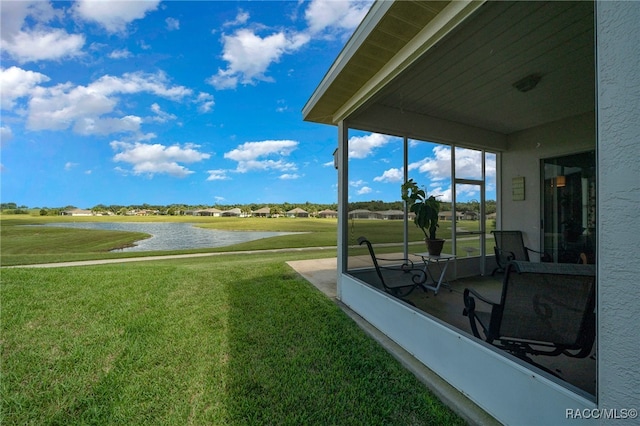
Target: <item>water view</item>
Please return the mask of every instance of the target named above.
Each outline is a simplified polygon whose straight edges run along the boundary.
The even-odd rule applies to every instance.
[[[137,232],[142,232],[152,235],[147,239],[136,241],[136,246],[117,250],[126,252],[143,251],[170,250],[223,247],[235,244],[269,237],[294,234],[293,232],[237,231],[229,231],[206,229],[185,223],[137,223],[88,222],[84,223],[52,223],[44,226],[68,227],[84,229],[111,230]]]

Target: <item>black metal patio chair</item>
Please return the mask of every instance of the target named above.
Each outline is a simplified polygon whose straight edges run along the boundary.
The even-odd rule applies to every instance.
[[[405,298],[416,289],[419,288],[426,290],[422,285],[427,281],[426,273],[421,269],[415,267],[412,259],[402,258],[384,258],[376,256],[371,242],[366,237],[362,236],[357,239],[359,245],[366,244],[378,277],[383,288],[386,292],[412,305],[415,305]],[[381,265],[380,261],[389,262]]]
[[[501,299],[498,303],[489,300],[472,289],[465,289],[463,295],[465,308],[462,314],[469,317],[471,330],[475,336],[539,367],[528,355],[556,356],[562,354],[570,357],[585,358],[591,353],[595,338],[595,265],[540,263],[514,261],[508,264],[504,277]],[[491,307],[490,311],[477,310],[476,299]]]
[[[491,276],[498,272],[504,272],[506,266],[509,262],[514,260],[521,261],[530,261],[529,252],[537,253],[541,255],[541,260],[546,261],[550,260],[548,255],[543,252],[538,251],[525,246],[522,233],[521,231],[511,231],[495,230],[490,232],[494,235],[495,243],[494,249],[496,261],[498,266],[493,270]]]

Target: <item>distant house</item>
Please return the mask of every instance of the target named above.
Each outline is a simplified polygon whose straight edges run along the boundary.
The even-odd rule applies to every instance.
[[[439,220],[451,221],[452,219],[452,211],[443,211],[439,212]],[[456,212],[456,220],[459,220],[463,218],[463,213],[459,212]]]
[[[404,219],[404,212],[400,210],[388,210],[384,211],[377,212],[381,217],[382,219],[389,220],[400,220]]]
[[[270,217],[271,215],[271,209],[267,206],[268,207],[264,207],[257,210],[252,213],[254,217]]]
[[[214,208],[208,208],[206,209],[196,210],[193,215],[201,216],[205,216],[220,217],[222,213],[222,211],[218,209]]]
[[[355,209],[357,210],[353,210],[348,213],[348,217],[351,219],[355,218],[362,219],[380,219],[381,217],[377,212],[373,212],[369,210],[365,209]]]
[[[66,210],[61,212],[61,215],[70,216],[93,216],[93,212],[91,210],[79,209],[73,209],[71,210]]]
[[[240,217],[242,214],[242,212],[240,208],[235,208],[221,212],[221,216],[226,217]]]
[[[480,215],[476,212],[472,211],[465,211],[463,214],[462,219],[465,220],[478,220],[479,216]]]
[[[300,208],[295,208],[291,210],[286,212],[287,217],[309,217],[309,213],[306,211]]]
[[[328,209],[327,209],[320,211],[318,214],[319,217],[324,218],[336,218],[339,216],[338,215],[337,211],[332,210]]]

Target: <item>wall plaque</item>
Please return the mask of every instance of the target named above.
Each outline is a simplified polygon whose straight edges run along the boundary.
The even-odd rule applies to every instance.
[[[512,180],[512,201],[521,201],[525,200],[525,177],[513,177]]]

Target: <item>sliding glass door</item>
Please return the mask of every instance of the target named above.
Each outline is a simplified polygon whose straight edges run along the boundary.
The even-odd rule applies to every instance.
[[[595,163],[595,151],[582,153],[542,160],[543,192],[543,210],[542,215],[544,251],[550,255],[555,263],[577,263],[582,262],[595,263],[596,186]]]

